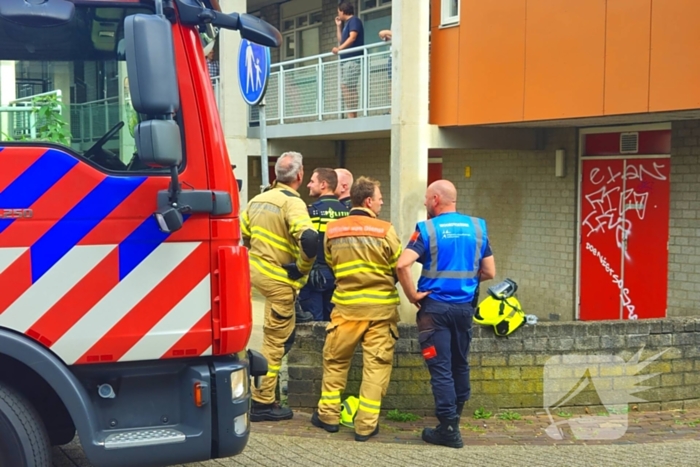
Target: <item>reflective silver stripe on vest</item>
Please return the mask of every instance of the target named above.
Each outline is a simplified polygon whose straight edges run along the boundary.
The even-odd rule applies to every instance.
[[[474,271],[478,271],[480,266],[481,252],[483,241],[483,232],[479,222],[477,218],[471,217],[472,222],[474,226],[476,235],[476,249],[474,257]]]
[[[464,271],[438,271],[437,267],[438,261],[438,256],[437,237],[434,225],[432,219],[426,221],[426,227],[429,238],[429,243],[431,258],[431,262],[430,269],[423,268],[421,276],[431,279],[470,279],[476,277],[479,265],[481,247],[483,240],[483,234],[480,225],[474,222],[474,218],[470,218],[475,226],[477,246],[475,258],[475,265],[474,270]]]

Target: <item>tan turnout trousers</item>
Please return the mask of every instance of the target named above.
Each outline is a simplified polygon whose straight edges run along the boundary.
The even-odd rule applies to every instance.
[[[356,434],[369,436],[377,426],[381,405],[381,401],[386,392],[390,380],[395,344],[399,336],[395,319],[350,321],[343,318],[337,313],[332,313],[323,352],[324,364],[322,391],[318,406],[318,414],[322,422],[335,425],[339,423],[341,407],[341,395],[345,388],[353,354],[358,343],[362,342],[363,356],[363,373],[359,401],[359,408],[354,422]]]
[[[295,289],[291,286],[272,279],[260,273],[252,267],[251,274],[252,283],[265,297],[262,353],[268,362],[268,370],[266,375],[261,378],[260,387],[252,387],[252,397],[254,401],[264,404],[271,404],[275,402],[275,390],[282,359],[289,351],[293,343],[296,317],[294,304],[296,293]]]

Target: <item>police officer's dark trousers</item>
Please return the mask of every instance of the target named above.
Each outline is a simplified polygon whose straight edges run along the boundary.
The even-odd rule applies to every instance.
[[[421,303],[417,316],[417,323],[422,353],[429,369],[436,408],[436,415],[440,421],[459,417],[463,406],[470,396],[470,372],[468,360],[468,354],[472,333],[473,308],[469,303],[455,304],[439,302],[426,297]]]
[[[326,281],[325,286],[321,289],[315,287],[308,281],[301,290],[297,299],[303,310],[309,312],[313,315],[315,321],[330,321],[330,317],[333,307],[331,301],[335,287],[335,278],[332,272],[328,266],[315,266],[320,268],[321,273]]]

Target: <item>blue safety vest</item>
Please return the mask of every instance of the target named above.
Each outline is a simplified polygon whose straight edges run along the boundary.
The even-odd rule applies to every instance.
[[[471,302],[478,283],[477,274],[488,244],[485,220],[467,216],[454,212],[442,214],[434,218],[417,223],[426,248],[421,276],[418,282],[418,291],[431,291],[430,298],[440,302],[463,303]]]

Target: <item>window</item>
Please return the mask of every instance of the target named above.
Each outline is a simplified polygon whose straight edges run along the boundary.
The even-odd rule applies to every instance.
[[[282,60],[291,60],[320,54],[320,28],[322,20],[322,11],[314,11],[316,12],[307,13],[288,18],[282,20],[283,45],[282,50]]]
[[[459,0],[441,0],[441,25],[453,25],[459,22]]]
[[[391,0],[361,0],[360,5],[360,19],[362,20],[364,29],[365,44],[372,44],[382,41],[379,37],[379,32],[383,30],[390,30],[392,21]]]
[[[44,29],[24,30],[25,36],[0,29],[0,137],[0,141],[13,142],[39,141],[66,146],[88,163],[108,171],[125,172],[162,171],[150,168],[139,162],[134,139],[134,129],[141,119],[131,104],[124,50],[124,17],[138,13],[153,14],[151,10],[136,6],[128,7],[89,7],[76,4],[73,22],[64,26]],[[33,38],[31,47],[26,46],[29,35]]]

